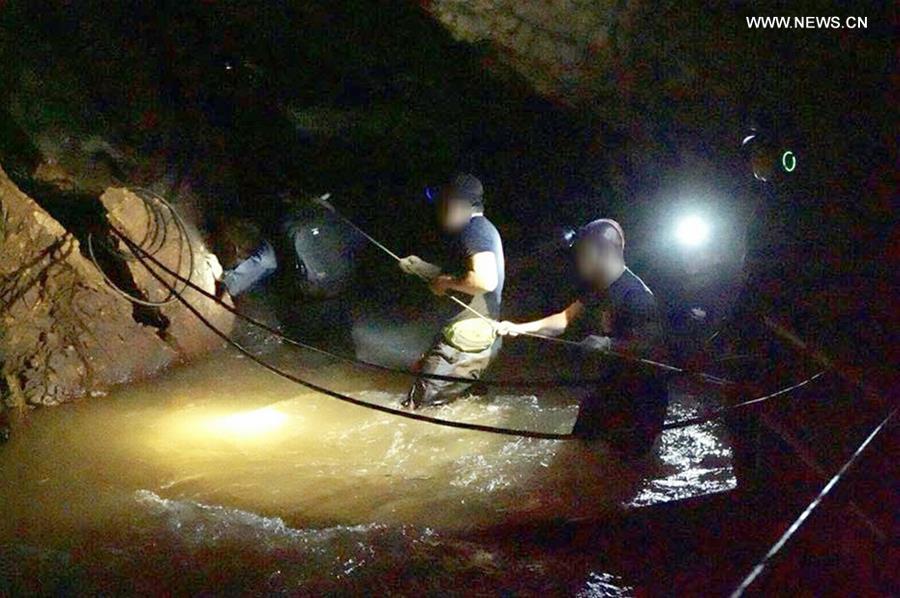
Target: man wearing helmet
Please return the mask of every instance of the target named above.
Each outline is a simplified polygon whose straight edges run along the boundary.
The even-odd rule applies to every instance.
[[[478,380],[498,351],[500,343],[492,322],[499,318],[505,274],[502,242],[498,230],[484,215],[484,197],[482,183],[471,174],[459,174],[439,190],[437,197],[439,222],[447,238],[447,261],[443,268],[428,263],[413,255],[400,260],[400,269],[430,281],[431,291],[437,295],[451,294],[468,306],[449,320],[431,347],[418,362],[422,373]],[[410,390],[402,405],[412,408],[442,404],[462,395],[471,385],[466,383],[419,377]]]
[[[588,334],[581,343],[593,356],[609,352],[661,360],[665,355],[665,339],[655,297],[646,284],[626,266],[624,259],[624,231],[616,221],[600,218],[579,229],[574,242],[576,264],[582,288],[578,298],[562,311],[534,321],[524,323],[502,322],[498,327],[498,334],[512,336],[531,333],[555,336],[561,335],[577,320],[585,324]],[[585,438],[604,437],[627,454],[637,456],[648,451],[661,429],[667,404],[666,379],[656,370],[620,360],[604,363],[601,387],[582,402],[573,433]],[[616,434],[616,428],[629,430],[628,434]]]

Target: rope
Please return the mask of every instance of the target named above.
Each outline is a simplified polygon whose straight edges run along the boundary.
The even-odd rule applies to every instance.
[[[348,218],[341,214],[328,200],[331,193],[327,193],[311,201],[313,201],[330,212],[392,258],[399,263],[402,258],[370,235]],[[494,321],[453,295],[443,295],[454,302],[480,319],[490,324],[492,328],[496,325]],[[419,276],[423,280],[427,280],[426,278]]]
[[[872,431],[851,456],[826,484],[814,499],[785,531],[731,594],[731,598],[740,598],[746,591],[763,572],[768,564],[779,552],[790,539],[808,519],[812,513],[822,502],[826,496],[856,462],[872,441],[896,414],[899,408],[894,408]]]
[[[580,438],[572,433],[559,433],[539,432],[455,421],[443,419],[372,403],[349,396],[316,384],[284,371],[262,360],[216,327],[180,294],[176,297],[189,311],[218,336],[254,362],[268,370],[288,380],[341,401],[405,418],[453,428],[527,438],[558,440],[572,440]],[[824,374],[823,371],[802,382],[762,397],[756,398],[721,409],[709,416],[694,418],[671,423],[663,426],[663,430],[681,428],[716,419],[726,412],[767,401],[802,387]],[[111,227],[111,231],[125,243],[145,269],[164,286],[168,287],[166,281],[145,262],[145,257],[156,263],[160,262],[145,252],[118,229]],[[621,434],[638,428],[623,428],[615,431]]]
[[[694,377],[702,381],[722,385],[734,384],[733,382],[701,372],[692,372],[676,366],[644,358],[624,354],[608,350],[602,354],[612,356],[627,361],[639,363],[667,371],[671,373]],[[399,263],[403,260],[394,252],[368,234],[351,220],[339,212],[328,200],[331,193],[327,193],[312,201],[330,212]],[[578,342],[533,332],[524,332],[519,335],[579,348],[584,349],[583,345]],[[453,295],[444,295],[448,298],[480,319],[486,322],[496,329],[496,322]],[[423,280],[428,280],[423,277],[418,276]]]
[[[828,370],[821,370],[808,378],[800,382],[763,396],[743,401],[717,410],[705,416],[694,417],[663,425],[663,430],[679,428],[706,422],[719,417],[727,413],[753,405],[759,404],[789,393],[799,389],[811,383],[827,373]]]
[[[475,383],[491,386],[513,388],[523,387],[542,388],[573,387],[582,387],[606,382],[604,378],[590,379],[560,379],[547,381],[539,380],[513,380],[505,381],[485,379],[480,380],[444,375],[412,372],[379,364],[332,352],[289,337],[263,322],[241,312],[205,289],[181,276],[161,262],[153,255],[138,247],[143,256],[168,275],[181,282],[187,287],[204,296],[237,317],[271,334],[280,340],[294,346],[320,354],[352,365],[356,365],[388,373],[454,382]],[[703,373],[691,372],[665,364],[652,362],[663,368],[693,376],[701,376],[711,379],[716,377]],[[571,341],[564,342],[582,348],[579,343]],[[733,382],[717,379],[724,384],[734,384]],[[128,296],[132,301],[139,302],[136,298]],[[552,340],[563,341],[552,337],[546,337]]]

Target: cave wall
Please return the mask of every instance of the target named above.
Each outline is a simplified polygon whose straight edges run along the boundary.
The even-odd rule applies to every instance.
[[[2,316],[2,369],[7,391],[6,402],[18,404],[54,404],[101,389],[106,385],[153,373],[174,359],[176,353],[158,337],[153,329],[138,324],[132,317],[132,306],[109,290],[100,272],[81,254],[78,240],[30,198],[25,195],[0,170],[0,202],[3,206],[3,233],[0,257]]]
[[[16,186],[0,168],[0,362],[0,391],[7,406],[54,405],[88,395],[101,394],[112,385],[150,376],[166,366],[219,346],[220,342],[196,323],[188,322],[183,310],[173,305],[154,326],[140,320],[133,304],[112,290],[95,264],[84,253],[80,239]],[[126,190],[112,190],[104,196],[111,210],[110,223],[124,225],[119,219],[126,205],[133,212],[144,211],[143,202]],[[196,281],[211,291],[210,257],[200,244],[194,244],[198,257]],[[159,298],[159,290],[136,276],[131,281],[119,279],[119,285],[130,284],[132,293],[150,298]],[[129,217],[126,230],[141,239],[141,219]],[[230,315],[218,313],[213,319],[222,327],[230,331]],[[165,245],[160,255],[164,259],[182,248]],[[173,322],[179,330],[166,334]],[[198,303],[207,314],[213,308]]]
[[[611,57],[610,28],[619,22],[625,3],[616,1],[564,0],[540,0],[530,1],[508,0],[433,0],[422,3],[423,8],[449,30],[459,40],[474,44],[487,43],[494,48],[500,61],[522,75],[538,92],[572,105],[586,98],[585,92],[595,83],[600,70],[608,66]]]

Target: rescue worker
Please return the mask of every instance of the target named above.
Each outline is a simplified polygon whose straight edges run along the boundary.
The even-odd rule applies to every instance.
[[[578,298],[562,311],[534,321],[524,323],[502,322],[498,325],[498,334],[511,336],[532,333],[554,336],[562,335],[576,320],[584,323],[588,334],[581,343],[584,348],[596,356],[607,352],[663,360],[666,352],[664,332],[654,295],[643,281],[626,266],[624,258],[624,231],[616,221],[599,218],[578,230],[574,243],[577,268],[582,287]],[[657,369],[622,360],[609,360],[602,364],[601,384],[582,402],[573,433],[587,439],[602,437],[628,456],[640,456],[651,448],[663,425],[668,399],[666,379]]]
[[[482,375],[498,352],[500,344],[494,325],[500,314],[505,274],[504,256],[501,238],[497,228],[484,216],[484,193],[482,183],[472,174],[459,174],[437,192],[438,221],[447,237],[445,262],[442,267],[431,264],[414,255],[401,259],[400,266],[403,271],[428,280],[432,291],[437,295],[451,294],[466,303],[470,309],[462,309],[448,321],[432,345],[420,359],[418,366],[421,373],[470,378],[475,382]],[[462,395],[471,385],[466,383],[418,378],[409,391],[402,405],[412,409],[446,403]]]

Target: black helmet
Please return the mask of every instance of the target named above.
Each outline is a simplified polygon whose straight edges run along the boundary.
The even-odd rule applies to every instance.
[[[448,197],[459,198],[467,200],[471,203],[473,207],[480,208],[484,206],[484,193],[483,186],[480,180],[472,174],[465,173],[461,173],[454,176],[449,183],[442,188],[442,192],[446,193]]]
[[[610,246],[623,253],[625,243],[624,232],[620,224],[614,220],[602,218],[590,222],[581,227],[574,236],[573,245],[583,241],[589,241],[607,246]]]

